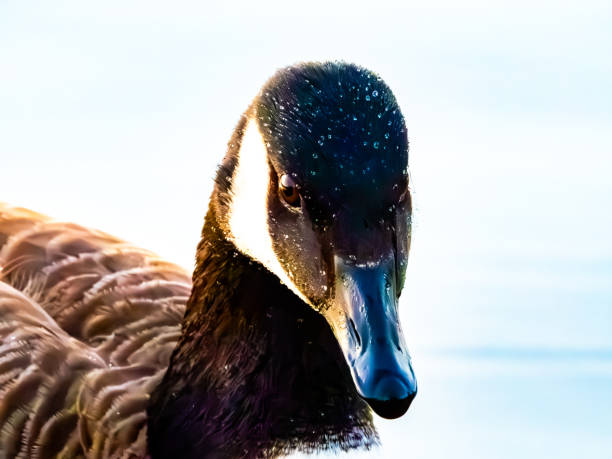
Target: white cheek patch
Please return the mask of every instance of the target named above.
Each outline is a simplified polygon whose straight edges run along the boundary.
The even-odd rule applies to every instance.
[[[290,289],[307,304],[312,304],[294,283],[280,263],[273,248],[272,240],[268,227],[268,210],[269,168],[266,145],[255,120],[250,119],[247,124],[243,136],[236,166],[232,177],[231,200],[228,219],[232,240],[239,251],[259,262],[278,277],[280,281]]]

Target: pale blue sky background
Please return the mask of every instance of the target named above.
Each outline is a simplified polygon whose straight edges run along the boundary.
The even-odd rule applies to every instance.
[[[226,2],[225,6],[194,2],[25,2],[0,0],[0,199],[114,233],[190,268],[215,170],[236,120],[264,81],[279,67],[302,60],[341,59],[362,64],[380,73],[395,92],[406,116],[411,144],[410,160],[416,205],[416,220],[406,293],[402,299],[402,318],[421,390],[410,412],[398,422],[380,422],[383,447],[374,454],[375,458],[612,457],[612,7],[606,1],[556,2],[431,2]]]

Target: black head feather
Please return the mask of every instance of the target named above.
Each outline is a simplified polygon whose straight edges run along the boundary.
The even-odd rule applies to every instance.
[[[322,64],[305,64],[281,70],[267,82],[254,104],[254,110],[262,133],[268,145],[269,157],[276,171],[292,174],[306,192],[304,196],[314,223],[327,224],[341,208],[357,202],[361,208],[370,202],[375,206],[380,206],[382,201],[392,205],[397,191],[405,188],[407,177],[408,145],[405,123],[394,96],[391,91],[379,76],[368,70],[352,64],[331,62]]]

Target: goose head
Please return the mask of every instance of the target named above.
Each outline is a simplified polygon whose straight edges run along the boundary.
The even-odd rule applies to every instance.
[[[324,316],[341,348],[357,391],[376,413],[385,418],[395,418],[404,414],[416,394],[417,385],[399,321],[398,302],[404,283],[410,240],[411,200],[408,184],[408,143],[405,123],[392,92],[376,74],[355,65],[340,63],[295,65],[281,70],[266,83],[237,127],[227,155],[217,177],[217,185],[222,191],[217,202],[224,232],[237,249],[265,267],[305,303]]]

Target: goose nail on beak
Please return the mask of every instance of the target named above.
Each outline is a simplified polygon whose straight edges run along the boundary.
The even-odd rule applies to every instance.
[[[334,326],[336,332],[345,335],[340,340],[346,360],[350,368],[357,391],[376,413],[382,417],[392,419],[402,416],[408,409],[417,392],[417,384],[411,365],[411,360],[403,338],[399,322],[395,284],[395,257],[391,256],[377,263],[360,264],[335,256],[336,283],[335,288],[335,302],[339,307]]]

